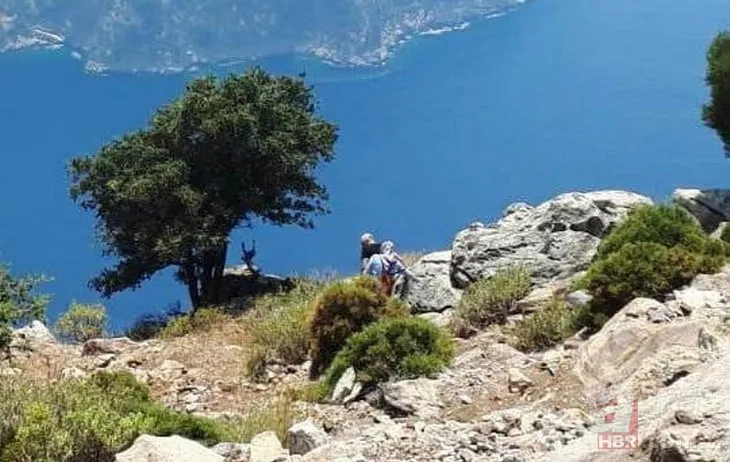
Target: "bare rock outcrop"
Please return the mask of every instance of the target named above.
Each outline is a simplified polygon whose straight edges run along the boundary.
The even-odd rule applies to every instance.
[[[711,233],[718,229],[722,223],[730,221],[730,190],[726,189],[708,189],[704,190],[696,189],[678,189],[673,192],[672,199],[674,203],[682,207],[695,217],[706,232]]]
[[[451,263],[451,251],[441,251],[428,254],[423,257],[409,269],[408,282],[405,287],[403,296],[405,301],[409,304],[413,312],[421,313],[430,312],[442,312],[450,308],[455,308],[458,304],[462,291],[452,286],[450,273]]]
[[[559,279],[565,279],[586,268],[594,255],[600,240],[610,228],[624,219],[629,211],[635,206],[652,204],[651,199],[635,193],[624,191],[595,191],[584,193],[577,192],[562,194],[535,207],[522,203],[510,205],[496,224],[487,225],[476,223],[457,234],[452,247],[451,278],[455,287],[462,288],[479,279],[492,276],[498,269],[510,265],[521,264],[528,268],[535,283],[540,284]]]

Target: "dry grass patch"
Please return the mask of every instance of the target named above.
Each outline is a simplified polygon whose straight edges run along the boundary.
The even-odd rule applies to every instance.
[[[236,424],[236,429],[234,433],[235,439],[242,442],[247,443],[256,435],[266,431],[274,431],[280,440],[285,446],[288,442],[287,431],[295,422],[300,416],[294,406],[294,401],[290,395],[286,393],[282,394],[259,404],[248,411],[240,422]]]

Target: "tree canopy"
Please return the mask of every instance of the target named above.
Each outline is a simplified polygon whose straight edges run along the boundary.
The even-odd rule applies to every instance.
[[[46,295],[35,293],[37,286],[51,279],[41,275],[29,275],[18,277],[11,275],[9,268],[4,264],[0,264],[0,350],[7,354],[11,339],[11,327],[15,327],[33,320],[45,321],[46,308],[50,298]]]
[[[315,114],[316,104],[313,89],[304,83],[304,76],[274,76],[257,67],[239,75],[230,75],[223,79],[208,75],[191,81],[179,98],[156,111],[146,128],[129,133],[102,146],[96,155],[72,158],[69,168],[72,177],[71,196],[82,208],[96,213],[98,238],[103,245],[103,255],[119,258],[115,267],[103,269],[89,284],[106,297],[124,290],[137,288],[156,273],[168,267],[175,267],[177,279],[187,286],[193,307],[218,303],[230,234],[236,227],[250,227],[255,219],[275,225],[295,225],[312,229],[312,215],[329,213],[327,189],[314,178],[317,165],[333,160],[338,127]]]
[[[707,67],[705,80],[710,88],[710,102],[702,107],[702,119],[707,126],[715,130],[721,139],[726,156],[730,156],[730,32],[721,32],[714,39],[709,48],[707,55]]]

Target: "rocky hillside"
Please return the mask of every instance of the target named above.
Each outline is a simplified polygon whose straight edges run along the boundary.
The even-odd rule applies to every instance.
[[[591,265],[602,241],[636,206],[653,204],[649,198],[623,190],[564,194],[536,206],[521,203],[510,205],[496,224],[475,223],[456,234],[452,248],[426,255],[411,268],[411,277],[401,294],[413,313],[447,329],[470,285],[493,277],[501,268],[519,263],[528,269],[532,285],[528,294],[511,306],[506,323],[474,328],[457,340],[457,354],[447,369],[434,376],[385,382],[373,389],[359,387],[354,369],[343,374],[329,399],[311,402],[287,393],[307,385],[310,363],[269,362],[259,381],[246,378],[246,349],[251,343],[237,321],[179,337],[134,342],[126,338],[94,339],[80,345],[61,345],[40,322],[15,332],[12,362],[3,365],[2,375],[57,381],[87,376],[99,370],[127,370],[151,388],[153,396],[172,409],[222,420],[264,412],[289,398],[292,418],[277,435],[275,426],[251,436],[249,444],[221,443],[209,448],[178,436],[141,436],[115,459],[119,461],[178,461],[325,462],[385,461],[504,462],[531,461],[730,461],[730,381],[726,372],[730,366],[730,266],[691,278],[690,282],[654,298],[635,297],[593,333],[583,330],[545,350],[518,351],[509,340],[510,327],[541,312],[557,293],[575,310],[590,303],[591,295],[573,284]],[[730,217],[730,192],[677,190],[672,200],[690,213],[707,233],[719,236]]]

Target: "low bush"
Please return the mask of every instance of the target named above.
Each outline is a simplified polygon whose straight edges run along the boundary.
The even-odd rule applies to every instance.
[[[341,281],[328,286],[317,298],[314,303],[314,310],[311,326],[311,348],[310,353],[312,361],[310,375],[315,378],[325,371],[337,353],[344,345],[348,338],[368,325],[384,317],[403,317],[410,313],[405,304],[396,299],[390,299],[381,291],[379,282],[373,278],[361,276],[349,282]]]
[[[465,290],[456,310],[456,317],[475,328],[482,328],[493,323],[503,323],[509,313],[513,310],[516,303],[529,294],[531,286],[530,276],[527,269],[517,266],[499,269],[492,277],[482,279],[473,283]]]
[[[103,336],[106,330],[108,319],[105,307],[101,304],[82,304],[73,302],[67,311],[59,317],[54,326],[54,330],[58,333],[60,337],[66,340],[74,342],[84,342],[90,339]]]
[[[417,317],[384,319],[369,325],[349,338],[344,347],[337,355],[329,368],[325,377],[325,383],[328,390],[332,390],[340,377],[349,367],[354,367],[358,375],[358,379],[365,384],[370,384],[384,382],[390,379],[410,379],[437,373],[449,364],[454,354],[454,346],[452,338],[445,332],[428,320]]]
[[[523,351],[538,351],[547,349],[560,343],[573,335],[584,327],[590,327],[593,323],[587,308],[572,308],[562,299],[554,296],[547,305],[521,320],[509,329],[512,339],[511,343],[516,348]]]
[[[159,333],[160,338],[166,338],[181,337],[193,333],[205,332],[215,326],[228,321],[230,317],[217,308],[201,308],[192,313],[177,317],[172,318]]]
[[[228,424],[172,411],[151,400],[146,386],[138,382],[131,374],[124,372],[99,372],[84,380],[69,380],[54,384],[39,384],[4,378],[0,383],[0,462],[112,462],[116,454],[143,433],[161,436],[176,434],[210,445],[231,438],[236,432],[236,428]]]
[[[724,264],[729,247],[722,240],[711,238],[687,212],[675,205],[656,205],[652,206],[641,206],[631,211],[625,220],[607,235],[598,248],[597,253],[586,274],[570,287],[589,291],[594,297],[590,305],[591,323],[594,329],[636,297],[662,298],[672,291],[690,282],[698,273],[715,273]]]
[[[724,261],[724,255],[710,255],[695,253],[682,247],[667,247],[654,243],[641,242],[626,244],[617,251],[594,263],[585,276],[585,285],[594,298],[592,304],[597,309],[610,316],[636,297],[662,298],[666,294],[688,283],[699,273],[713,273],[720,269]]]
[[[709,238],[693,218],[684,210],[678,206],[672,205],[644,205],[636,208],[629,213],[624,221],[606,236],[599,246],[595,260],[601,260],[618,251],[626,244],[651,243],[659,244],[668,248],[678,246],[683,248],[690,252],[704,254],[713,252],[718,250],[717,243],[713,244],[714,240]]]

